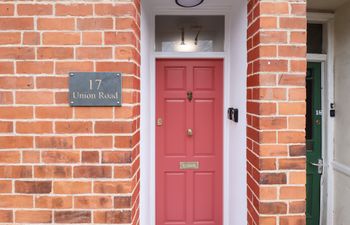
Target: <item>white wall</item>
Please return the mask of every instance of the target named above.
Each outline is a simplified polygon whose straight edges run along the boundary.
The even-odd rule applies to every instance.
[[[334,225],[346,225],[350,224],[350,162],[350,106],[349,102],[350,94],[350,2],[336,10],[335,17],[335,100],[336,106],[335,129],[335,164],[337,164],[334,176]],[[345,175],[347,170],[349,175]]]
[[[230,58],[231,70],[230,77],[230,99],[229,101],[231,106],[239,109],[239,123],[230,122],[229,129],[230,175],[230,204],[229,208],[230,218],[230,225],[240,225],[247,224],[247,208],[246,191],[247,187],[246,182],[246,93],[247,66],[246,31],[247,27],[246,0],[239,0],[233,8],[230,27],[231,27],[231,36],[230,47],[231,51]]]

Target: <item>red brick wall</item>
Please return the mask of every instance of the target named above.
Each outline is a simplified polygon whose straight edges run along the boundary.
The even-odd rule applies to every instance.
[[[88,1],[84,4],[71,1],[1,1],[0,6],[0,223],[111,223],[138,224],[139,178],[139,51],[139,1],[120,1],[116,0],[104,1]],[[123,107],[89,108],[69,108],[67,98],[69,71],[118,71],[123,73]]]
[[[247,42],[248,52],[247,119],[248,123],[247,134],[247,177],[248,225],[301,225],[305,224],[305,131],[305,83],[306,61],[306,2],[302,0],[283,0],[279,1],[257,0],[249,0],[248,5],[248,38]]]

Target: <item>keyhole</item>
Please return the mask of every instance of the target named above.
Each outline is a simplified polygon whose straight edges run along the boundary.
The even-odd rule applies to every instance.
[[[193,95],[192,91],[188,91],[187,94],[187,98],[191,103],[193,96]]]

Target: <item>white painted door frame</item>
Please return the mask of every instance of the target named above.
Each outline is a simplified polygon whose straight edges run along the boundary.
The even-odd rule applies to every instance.
[[[321,178],[320,215],[320,225],[333,225],[334,197],[334,155],[334,118],[329,116],[330,104],[334,102],[334,14],[328,13],[307,13],[308,23],[314,23],[323,24],[326,31],[324,34],[324,39],[326,42],[325,48],[328,54],[308,54],[307,57],[308,62],[318,62],[322,63],[322,108],[323,112],[322,131],[322,155],[324,162],[324,167],[323,174]]]
[[[224,60],[224,89],[223,110],[224,114],[223,125],[224,130],[223,141],[223,183],[223,222],[224,225],[229,225],[230,221],[230,191],[232,191],[229,184],[230,174],[230,161],[235,159],[230,159],[229,154],[229,122],[226,116],[226,110],[230,105],[230,89],[236,87],[231,87],[230,79],[231,73],[230,59],[231,53],[230,41],[231,29],[231,7],[218,7],[209,9],[194,9],[190,11],[177,8],[156,8],[150,11],[150,20],[148,21],[149,37],[148,43],[143,43],[143,45],[148,44],[149,48],[148,54],[144,52],[144,57],[148,57],[149,68],[145,67],[142,72],[147,74],[148,83],[143,85],[149,86],[144,89],[141,87],[141,104],[145,104],[142,98],[147,98],[146,103],[149,103],[149,112],[144,112],[141,105],[141,200],[140,206],[141,214],[141,225],[155,225],[156,216],[155,195],[156,197],[155,188],[156,183],[155,174],[155,114],[155,83],[156,59],[161,58],[194,58],[198,59],[211,58],[219,58]],[[155,41],[155,15],[221,15],[225,16],[225,37],[224,52],[212,53],[162,53],[154,51]],[[246,196],[246,190],[244,189],[241,194]],[[148,120],[143,123],[147,125],[142,124],[142,120]],[[150,150],[145,152],[144,148]],[[245,97],[245,92],[241,94]],[[148,162],[143,162],[143,160],[148,160]],[[148,198],[144,197],[149,194]],[[247,182],[245,178],[243,182]],[[240,115],[243,117],[246,115]],[[246,217],[246,215],[241,216]]]

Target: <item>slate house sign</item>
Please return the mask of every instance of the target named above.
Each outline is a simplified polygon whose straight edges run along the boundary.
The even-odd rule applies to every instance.
[[[69,72],[69,100],[70,106],[121,106],[122,102],[121,96],[122,82],[122,77],[121,73],[105,72]]]

